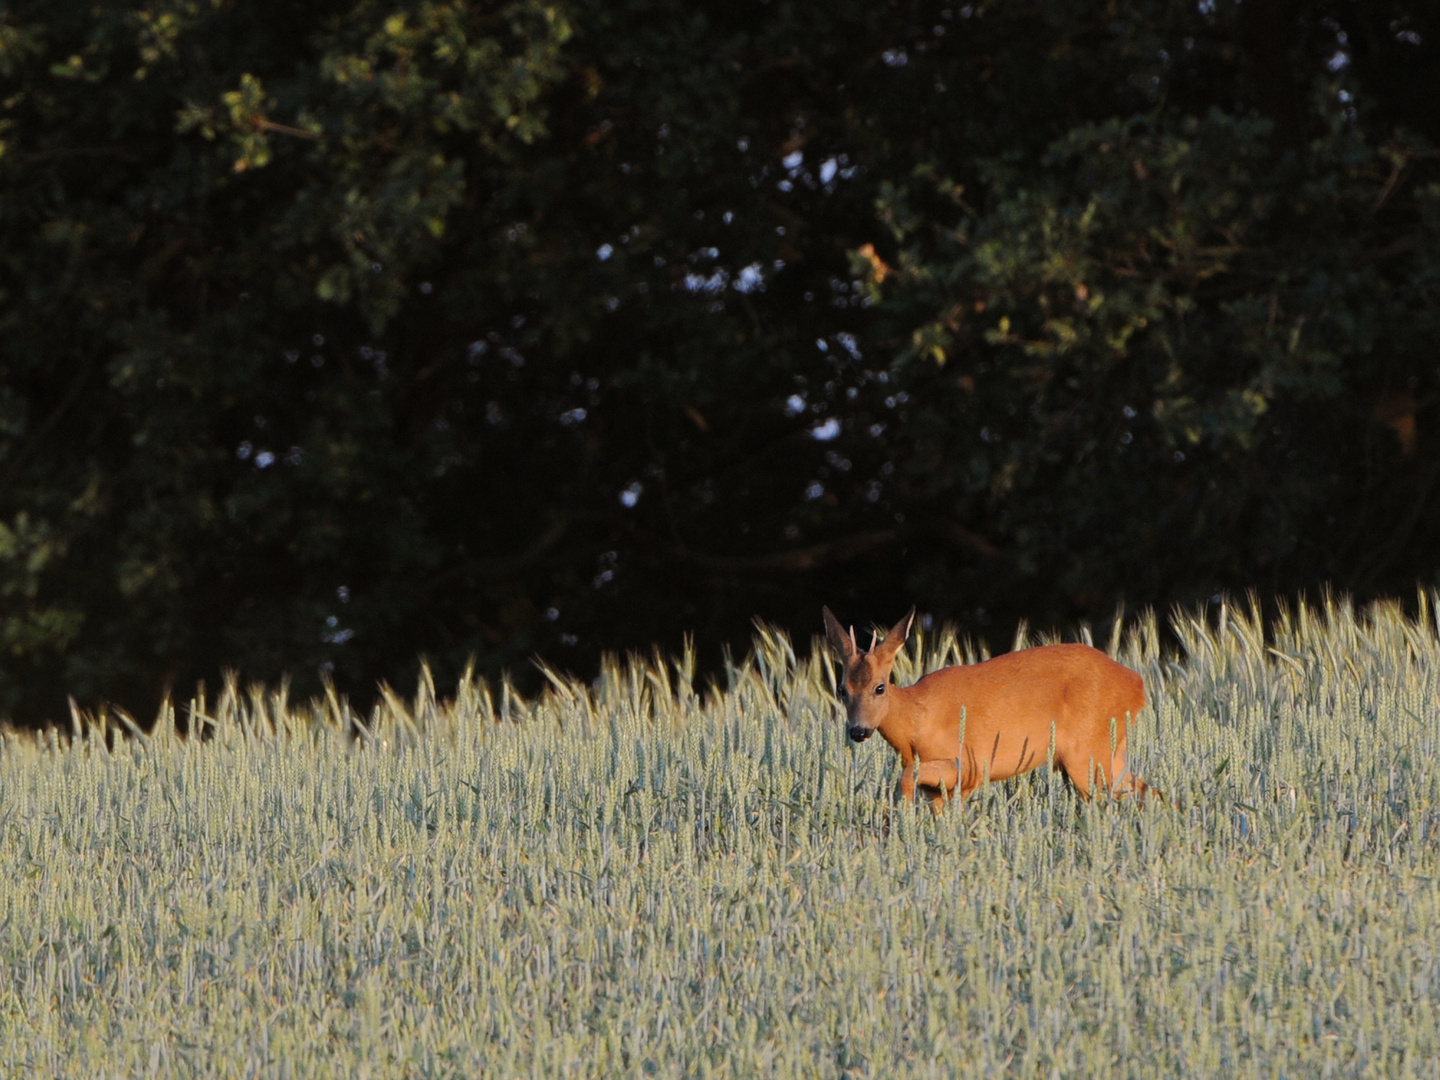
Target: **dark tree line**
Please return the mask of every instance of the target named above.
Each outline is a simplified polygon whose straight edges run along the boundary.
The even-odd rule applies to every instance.
[[[1412,0],[1078,3],[713,3],[343,0],[306,4],[177,0],[67,5],[18,0],[0,11],[0,711],[31,721],[61,715],[67,694],[142,708],[225,667],[311,689],[320,670],[361,695],[383,677],[405,683],[422,652],[447,676],[473,655],[484,670],[523,669],[532,654],[583,672],[600,649],[744,639],[754,614],[809,632],[824,601],[855,621],[891,618],[910,603],[997,639],[1019,617],[1056,625],[1248,587],[1277,594],[1331,582],[1365,596],[1435,582],[1440,381],[1440,11]]]

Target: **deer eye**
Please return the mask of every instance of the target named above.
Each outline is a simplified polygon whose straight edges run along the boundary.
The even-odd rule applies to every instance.
[[[881,683],[876,686],[874,691],[876,695],[883,695],[885,692],[885,684]]]

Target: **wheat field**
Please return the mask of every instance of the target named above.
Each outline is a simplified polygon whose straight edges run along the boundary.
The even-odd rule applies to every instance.
[[[1147,1077],[1440,1076],[1440,642],[1429,595],[1415,618],[1389,603],[1359,613],[1341,600],[1291,608],[1266,625],[1251,605],[1172,615],[1173,651],[1150,616],[1097,643],[1145,675],[1151,702],[1130,739],[1132,765],[1179,807],[1077,798],[1058,774],[992,785],[940,816],[890,803],[899,760],[883,745],[847,745],[824,652],[799,657],[783,633],[761,626],[752,655],[697,695],[692,654],[608,661],[592,685],[547,672],[551,689],[531,701],[469,676],[444,700],[425,674],[413,699],[387,694],[372,714],[357,717],[340,697],[292,704],[283,693],[228,685],[216,700],[180,703],[210,737],[181,740],[166,714],[151,735],[114,736],[123,719],[75,715],[76,734],[4,739],[0,759],[0,1075],[49,1077],[898,1076]],[[949,631],[912,639],[896,669],[899,681],[974,655]]]

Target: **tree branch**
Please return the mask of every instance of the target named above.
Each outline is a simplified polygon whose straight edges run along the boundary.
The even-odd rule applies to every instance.
[[[434,591],[467,577],[495,580],[511,577],[536,563],[562,540],[571,524],[567,518],[554,518],[544,531],[522,550],[511,555],[473,558],[449,569],[432,580],[427,591]]]
[[[876,550],[905,542],[911,539],[928,537],[980,559],[1004,558],[1004,552],[979,534],[956,522],[936,517],[919,519],[913,526],[872,530],[796,549],[753,555],[714,555],[671,544],[650,540],[651,546],[676,562],[722,573],[759,574],[804,572],[855,560]]]
[[[671,544],[656,544],[657,549],[665,553],[674,561],[709,570],[741,574],[756,573],[801,572],[852,560],[873,550],[895,543],[902,535],[897,529],[885,529],[862,533],[849,537],[796,549],[750,556],[712,555]]]

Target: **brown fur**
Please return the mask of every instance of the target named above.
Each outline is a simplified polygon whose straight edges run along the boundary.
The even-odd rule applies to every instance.
[[[911,628],[914,609],[872,650],[862,653],[826,607],[824,612],[828,641],[843,661],[848,723],[852,740],[861,741],[876,730],[902,757],[901,797],[910,802],[920,788],[937,812],[951,796],[964,797],[985,781],[1006,779],[1044,765],[1052,752],[1055,767],[1063,769],[1082,796],[1091,797],[1093,781],[1113,793],[1154,791],[1126,768],[1126,729],[1146,704],[1142,677],[1090,646],[1079,644],[1050,645],[1006,654],[981,663],[938,669],[907,688],[889,683],[893,663]]]

